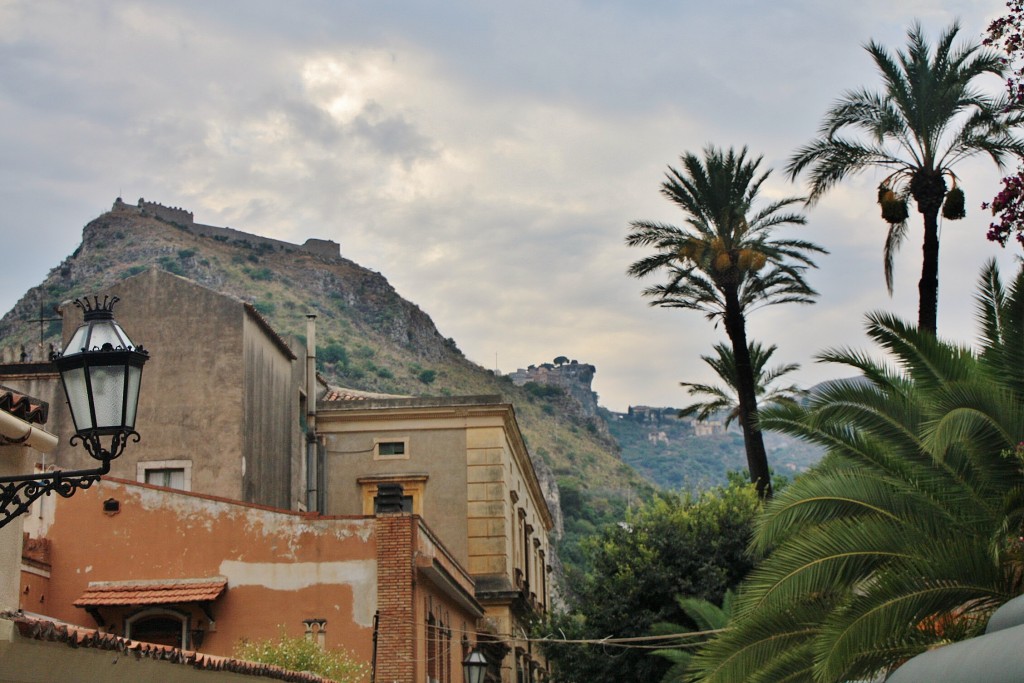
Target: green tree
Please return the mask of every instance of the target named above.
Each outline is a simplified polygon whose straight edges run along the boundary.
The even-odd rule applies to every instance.
[[[883,216],[890,226],[884,249],[884,270],[887,287],[892,291],[893,256],[907,235],[907,200],[912,197],[924,222],[922,269],[919,284],[918,326],[933,333],[937,330],[939,239],[938,220],[940,209],[947,220],[963,217],[964,197],[952,168],[964,158],[987,153],[999,167],[1024,155],[1024,141],[1012,135],[1012,128],[1021,122],[1020,110],[1008,110],[1006,98],[989,96],[976,88],[976,78],[988,74],[1003,76],[1005,67],[1000,56],[975,44],[958,47],[954,43],[960,28],[955,23],[941,35],[934,48],[927,42],[919,23],[909,29],[906,49],[894,55],[873,40],[866,47],[882,78],[882,91],[848,90],[826,114],[817,139],[796,151],[786,170],[793,179],[808,170],[812,202],[849,176],[869,168],[879,168],[888,173],[878,190]]]
[[[725,344],[719,343],[714,346],[717,356],[701,356],[702,360],[713,369],[726,385],[722,386],[683,382],[681,386],[686,387],[690,396],[704,396],[704,400],[682,408],[679,412],[679,417],[687,417],[695,415],[697,420],[704,421],[721,412],[726,412],[726,428],[739,417],[739,404],[737,398],[737,378],[735,358],[731,348]],[[772,385],[778,379],[791,372],[798,370],[800,366],[794,363],[779,365],[773,368],[765,367],[777,348],[774,344],[764,348],[759,342],[750,341],[749,352],[754,375],[755,391],[759,407],[779,403],[794,403],[807,393],[795,385],[781,387]]]
[[[660,192],[681,209],[686,217],[685,227],[647,221],[633,221],[626,243],[631,246],[656,248],[654,253],[632,264],[627,273],[638,278],[664,271],[668,281],[643,290],[653,305],[694,310],[704,313],[708,319],[723,323],[735,357],[739,419],[743,433],[750,477],[762,496],[771,496],[771,481],[766,452],[757,419],[756,383],[746,333],[746,316],[756,308],[779,303],[812,303],[816,293],[803,278],[807,268],[815,266],[809,255],[825,251],[811,242],[775,238],[773,234],[780,226],[805,224],[805,216],[788,209],[804,200],[793,196],[757,206],[759,191],[771,172],[759,173],[760,157],[748,160],[746,147],[738,152],[708,147],[701,158],[689,152],[682,156],[683,171],[670,167]]]
[[[757,522],[752,550],[763,557],[742,587],[731,626],[694,658],[698,680],[708,682],[833,682],[869,679],[936,645],[979,634],[993,608],[1024,590],[1021,518],[1024,482],[1018,455],[1024,426],[1024,269],[1007,292],[1002,286],[994,263],[985,267],[977,299],[982,331],[979,351],[942,341],[929,332],[882,314],[869,315],[868,335],[894,359],[894,366],[852,350],[827,351],[820,358],[861,370],[862,379],[833,382],[811,398],[807,407],[777,407],[762,412],[764,425],[826,446],[830,453],[817,469],[797,479],[768,504]]]
[[[346,348],[340,343],[332,341],[325,347],[317,347],[317,362],[323,364],[340,364],[343,368],[347,368],[349,364],[349,358]]]
[[[676,596],[686,596],[720,602],[728,589],[737,584],[751,567],[745,551],[756,511],[761,507],[753,485],[732,484],[695,497],[664,494],[627,516],[626,522],[606,527],[584,546],[592,570],[587,576],[573,582],[575,592],[569,596],[571,614],[556,615],[547,633],[554,638],[599,639],[646,636],[657,622],[690,623]],[[670,667],[669,661],[649,656],[649,650],[553,643],[544,647],[556,670],[556,679],[565,683],[619,683],[623,681],[658,681]]]

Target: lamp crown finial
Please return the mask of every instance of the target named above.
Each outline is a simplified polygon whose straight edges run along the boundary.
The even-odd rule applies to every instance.
[[[74,299],[73,304],[83,310],[84,321],[103,319],[113,319],[113,306],[120,300],[118,296],[104,295],[101,303],[99,295],[97,295],[92,297],[92,301],[88,296]]]

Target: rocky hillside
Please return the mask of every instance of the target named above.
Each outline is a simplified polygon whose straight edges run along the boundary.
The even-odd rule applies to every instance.
[[[427,313],[399,296],[384,277],[342,257],[337,244],[317,239],[298,246],[233,230],[194,224],[190,213],[140,201],[139,207],[116,202],[113,209],[85,225],[81,244],[37,286],[30,289],[0,321],[0,348],[8,361],[25,354],[38,359],[48,343],[59,343],[60,323],[46,320],[59,302],[93,292],[154,265],[252,303],[280,333],[302,338],[307,312],[318,313],[318,353],[321,373],[333,384],[356,389],[408,395],[500,394],[513,404],[550,503],[561,528],[559,485],[568,486],[584,497],[578,513],[595,522],[615,516],[629,500],[650,492],[650,486],[619,458],[614,445],[595,430],[593,422],[581,414],[559,409],[557,397],[536,395],[466,359],[453,339],[442,337]]]
[[[735,424],[726,430],[722,420],[700,423],[690,418],[678,418],[678,408],[654,408],[636,405],[626,413],[602,412],[612,435],[620,445],[622,459],[653,483],[665,488],[686,490],[694,492],[725,483],[730,472],[746,474],[747,462],[742,434]],[[765,442],[770,466],[776,476],[792,477],[806,471],[824,456],[822,448],[782,434],[765,432]]]

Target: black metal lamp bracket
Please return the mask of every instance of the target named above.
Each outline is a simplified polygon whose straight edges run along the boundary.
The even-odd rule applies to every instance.
[[[52,492],[69,499],[78,489],[87,489],[100,480],[101,476],[110,473],[110,462],[122,453],[129,438],[136,442],[140,440],[138,433],[130,429],[113,435],[110,448],[106,449],[102,447],[99,436],[93,435],[86,437],[77,434],[70,439],[72,447],[78,439],[91,456],[101,462],[101,466],[93,469],[73,470],[58,470],[47,472],[0,477],[0,528],[27,511],[35,500]]]

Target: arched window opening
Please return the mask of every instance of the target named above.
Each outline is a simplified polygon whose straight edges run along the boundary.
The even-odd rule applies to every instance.
[[[158,610],[147,610],[126,619],[125,636],[133,640],[184,649],[190,649],[188,634],[188,616],[171,610],[162,609]]]

